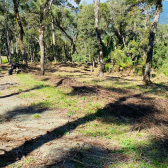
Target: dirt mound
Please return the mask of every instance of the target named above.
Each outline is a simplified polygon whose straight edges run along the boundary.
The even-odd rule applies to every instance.
[[[57,87],[64,87],[71,88],[75,86],[83,86],[84,84],[83,83],[78,81],[73,78],[66,77],[64,78],[55,77],[51,77],[50,82],[51,80],[51,83],[55,85]]]

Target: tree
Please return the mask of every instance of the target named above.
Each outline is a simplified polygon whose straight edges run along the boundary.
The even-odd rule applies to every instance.
[[[91,61],[93,66],[91,68],[91,73],[93,70],[95,61],[97,58],[99,52],[98,51],[98,44],[96,36],[95,37],[96,32],[95,27],[94,10],[94,5],[92,4],[88,5],[86,5],[82,7],[78,16],[78,20],[77,24],[78,26],[77,28],[79,32],[79,38],[78,36],[76,47],[77,45],[77,50],[78,54],[76,59],[86,61]],[[81,58],[78,57],[83,57]]]
[[[130,3],[134,5],[143,3],[147,3],[151,5],[155,5],[155,13],[154,13],[152,25],[150,30],[149,39],[147,54],[145,70],[143,77],[143,81],[147,84],[150,84],[151,83],[150,78],[151,67],[152,63],[153,51],[154,45],[154,41],[157,29],[157,26],[159,19],[162,8],[162,0],[137,0],[139,1],[135,0],[126,0],[127,3]]]
[[[5,25],[6,31],[5,29],[6,35],[6,43],[5,43],[7,58],[8,58],[8,62],[12,63],[11,62],[11,56],[10,45],[9,34],[8,19],[7,12],[8,14],[8,5],[7,0],[5,0],[5,11],[6,9],[5,16]]]
[[[20,47],[22,54],[23,64],[27,64],[27,59],[25,53],[25,49],[23,40],[24,36],[24,32],[22,24],[19,13],[19,8],[20,0],[13,0],[14,8],[15,17],[16,19],[19,30],[19,35],[20,43]]]
[[[151,83],[150,79],[150,75],[152,62],[153,53],[154,41],[156,33],[157,27],[157,26],[159,19],[162,8],[162,0],[155,0],[154,2],[156,7],[154,16],[151,29],[150,32],[148,47],[147,55],[146,64],[145,70],[143,78],[143,81],[147,84]]]
[[[77,27],[77,23],[75,14],[70,11],[72,10],[65,8],[67,7],[54,7],[52,10],[53,16],[54,14],[53,22],[56,27],[57,28],[70,40],[72,48],[72,54],[70,55],[73,55],[76,51],[76,42],[78,35]]]
[[[103,58],[103,48],[102,41],[99,30],[99,12],[100,0],[94,0],[94,6],[95,20],[96,34],[99,46],[100,61],[100,71],[99,76],[102,77],[104,76],[104,72],[102,71],[104,71]]]
[[[44,34],[45,28],[43,24],[44,19],[46,18],[48,13],[51,8],[51,7],[53,0],[46,0],[45,4],[42,6],[40,6],[40,25],[38,33],[39,31],[39,41],[41,56],[41,74],[44,75],[45,71],[44,64],[45,66],[45,54],[44,39]]]

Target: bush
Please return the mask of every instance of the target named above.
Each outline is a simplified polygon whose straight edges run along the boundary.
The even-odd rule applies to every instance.
[[[79,63],[89,61],[89,58],[87,56],[83,56],[78,54],[74,54],[72,55],[72,59],[74,62],[78,62]]]
[[[159,72],[165,74],[163,75],[168,76],[168,63],[164,63],[166,64],[163,64],[161,68],[160,67]]]
[[[107,62],[105,65],[105,71],[108,72],[109,72],[110,66],[109,62],[108,64]]]
[[[6,59],[2,59],[2,64],[4,64],[8,63],[8,60]]]

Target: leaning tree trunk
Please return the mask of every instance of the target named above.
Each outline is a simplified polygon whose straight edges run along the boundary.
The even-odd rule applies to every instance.
[[[18,11],[19,5],[19,1],[15,0],[13,0],[14,8],[15,16],[19,30],[20,40],[20,47],[22,55],[23,63],[23,64],[27,64],[27,60],[26,57],[24,44],[23,40],[24,36],[24,32],[20,18],[19,13],[19,9]]]
[[[153,50],[155,36],[156,34],[157,26],[159,19],[161,11],[162,6],[161,1],[161,0],[157,3],[155,12],[154,17],[152,24],[152,25],[149,38],[148,49],[147,54],[146,65],[144,74],[143,79],[143,81],[147,84],[151,83],[150,78],[151,66],[152,64]]]
[[[103,56],[103,50],[101,36],[100,36],[98,23],[99,23],[98,15],[99,11],[100,0],[95,0],[94,3],[95,7],[94,5],[95,20],[96,34],[99,45],[99,49],[100,59],[100,71],[99,76],[102,77],[104,76],[104,72],[102,71],[104,71]]]
[[[44,26],[41,26],[39,30],[39,41],[41,56],[41,74],[44,75],[45,71],[44,64],[45,66],[45,55],[44,40]]]

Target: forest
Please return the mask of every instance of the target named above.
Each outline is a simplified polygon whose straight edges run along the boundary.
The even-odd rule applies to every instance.
[[[41,0],[33,1],[19,1],[2,1],[0,5],[1,9],[1,13],[0,17],[1,21],[0,29],[1,35],[1,55],[6,55],[8,60],[2,60],[2,62],[8,61],[9,63],[22,62],[26,64],[29,62],[37,62],[41,61],[41,73],[44,74],[44,66],[45,62],[66,62],[68,61],[80,63],[84,63],[91,62],[93,70],[96,62],[100,62],[99,45],[96,34],[94,8],[94,4],[87,5],[83,3],[79,5],[80,1],[76,1],[75,5],[62,1],[53,1],[52,6],[50,1],[45,2]],[[159,5],[154,6],[155,2],[151,1],[129,2],[129,0],[118,0],[114,1],[108,1],[105,3],[100,3],[100,7],[98,15],[98,26],[103,54],[102,60],[103,64],[103,70],[108,71],[120,71],[131,69],[136,75],[143,75],[148,62],[150,63],[153,69],[166,75],[168,75],[167,68],[167,62],[168,58],[167,49],[167,37],[166,33],[168,29],[168,25],[166,24],[157,26],[157,24],[159,17],[157,11]],[[149,42],[151,31],[154,35],[156,34],[156,38],[154,42],[154,36]],[[153,53],[153,58],[149,61],[147,55]],[[149,51],[150,46],[152,41],[152,51]],[[160,0],[160,10],[159,15],[161,12],[162,8]],[[158,29],[157,34],[156,33],[156,29]]]
[[[159,24],[160,15],[163,11],[163,0],[109,0],[103,3],[99,0],[95,0],[90,4],[80,0],[0,0],[0,102],[0,167],[11,168],[19,167],[28,168],[123,168],[143,168],[167,168],[168,164],[168,33],[168,24]]]

